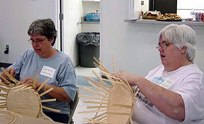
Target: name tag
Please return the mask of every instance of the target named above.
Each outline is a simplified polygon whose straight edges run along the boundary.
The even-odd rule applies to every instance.
[[[152,81],[158,85],[159,85],[165,88],[169,88],[170,84],[171,86],[172,81],[167,78],[157,77],[155,77]]]
[[[159,85],[165,88],[169,88],[169,86],[170,86],[172,82],[169,80],[165,80],[164,82]]]
[[[41,69],[40,75],[43,75],[50,78],[53,78],[54,75],[56,70],[52,68],[47,66],[43,66],[42,71]]]

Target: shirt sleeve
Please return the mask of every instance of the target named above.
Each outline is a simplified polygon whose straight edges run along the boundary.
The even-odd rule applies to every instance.
[[[189,75],[184,79],[184,83],[185,82],[182,87],[182,88],[177,91],[182,97],[184,102],[185,108],[185,118],[184,123],[186,122],[190,122],[190,121],[203,119],[204,115],[204,96],[204,78],[203,74],[198,73],[194,73]]]
[[[19,74],[22,67],[24,65],[27,58],[31,53],[31,50],[27,50],[22,54],[18,57],[18,59],[10,66],[14,68],[16,74]]]
[[[65,61],[61,69],[59,70],[61,71],[58,75],[59,86],[63,88],[67,94],[71,99],[73,102],[76,94],[76,76],[74,67],[70,59],[67,59],[67,61]]]

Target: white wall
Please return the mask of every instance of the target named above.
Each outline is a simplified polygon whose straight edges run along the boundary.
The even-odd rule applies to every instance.
[[[192,13],[192,9],[194,12],[204,12],[204,1],[202,0],[198,0],[194,1],[190,0],[178,0],[177,7],[178,11],[177,9],[177,14],[181,16],[181,18],[192,18],[191,11]]]
[[[58,50],[60,48],[59,37],[60,26],[59,25],[59,16],[58,18],[59,10],[59,0],[17,0],[19,1],[13,0],[0,0],[0,16],[1,14],[0,23],[0,28],[1,26],[0,35],[0,62],[9,63],[13,63],[27,48],[31,48],[31,45],[26,41],[30,38],[27,34],[27,30],[30,24],[35,20],[39,18],[50,18],[54,20],[56,27],[58,31],[58,39],[55,46]],[[82,8],[82,0],[62,0],[64,6],[62,8],[64,16],[63,25],[63,52],[68,55],[69,55],[73,62],[76,67],[78,63],[77,44],[75,39],[77,34],[82,31],[92,31],[99,30],[99,25],[95,24],[91,26],[89,25],[83,25],[83,28],[80,23],[81,19],[85,12],[86,12],[98,9],[100,5],[98,2],[93,3],[88,2],[84,4],[91,4]],[[7,44],[10,48],[9,54],[4,54],[4,51]],[[91,8],[85,8],[89,6]]]
[[[86,23],[88,24],[83,24],[81,25],[82,29],[82,32],[100,32],[100,24],[99,23],[95,23],[91,24],[92,23]]]
[[[195,1],[189,0],[178,0],[177,4],[177,8],[180,9],[190,9],[194,8],[195,9],[203,9],[204,5],[204,1],[202,0],[193,0]]]
[[[26,49],[31,47],[31,45],[27,42],[29,38],[27,34],[27,28],[28,30],[30,24],[35,20],[39,18],[49,18],[53,19],[55,23],[58,23],[57,19],[58,17],[57,13],[58,5],[56,0],[1,0],[0,3],[0,16],[1,14],[0,21],[0,62],[11,63],[15,61],[19,55],[23,53]],[[5,46],[9,45],[10,49],[9,54],[4,54]]]
[[[149,70],[160,64],[160,60],[159,55],[155,47],[158,42],[158,38],[157,34],[165,25],[138,24],[125,22],[124,20],[127,19],[128,11],[128,0],[113,0],[105,1],[107,0],[102,0],[101,3],[101,58],[102,62],[108,69],[113,71],[112,63],[115,63],[116,70],[124,70],[132,72],[141,75],[146,75]],[[204,27],[193,26],[196,31],[198,36],[198,52],[197,56],[196,61],[204,72],[204,60],[202,56],[204,55],[204,48],[203,50],[204,44],[203,40],[204,38],[203,33]],[[113,57],[113,62],[112,60]]]
[[[64,29],[63,47],[63,51],[68,55],[69,55],[73,62],[75,66],[78,64],[78,57],[77,49],[76,36],[80,31],[81,33],[81,25],[79,23],[81,19],[82,15],[82,1],[80,0],[64,0],[64,8],[63,6],[64,12],[64,24],[63,31]]]

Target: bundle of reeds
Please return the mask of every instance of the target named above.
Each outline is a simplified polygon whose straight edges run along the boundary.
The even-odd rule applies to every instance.
[[[112,124],[131,124],[132,122],[131,117],[132,119],[133,108],[135,100],[136,97],[135,97],[139,90],[138,89],[134,90],[133,89],[129,84],[127,81],[120,79],[117,75],[117,74],[109,72],[102,64],[101,62],[95,59],[96,63],[95,64],[99,69],[101,73],[99,74],[93,71],[93,72],[97,78],[98,79],[87,77],[86,78],[89,82],[89,84],[94,87],[86,86],[82,87],[83,91],[84,91],[89,94],[85,95],[80,94],[80,97],[84,99],[83,101],[84,103],[88,103],[87,110],[88,111],[82,111],[78,113],[83,114],[90,113],[88,114],[94,113],[94,116],[85,120],[85,123],[89,123]],[[102,76],[100,75],[102,75],[107,78],[102,78]]]

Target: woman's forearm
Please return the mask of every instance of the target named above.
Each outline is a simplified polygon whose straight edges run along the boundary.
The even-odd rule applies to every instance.
[[[135,83],[139,88],[142,94],[155,106],[163,113],[170,117],[179,121],[183,121],[185,117],[185,113],[184,104],[182,97],[179,94],[164,88],[151,82],[148,80],[142,77],[138,79],[137,78],[137,82],[136,80]]]
[[[53,90],[49,92],[48,91],[48,95],[53,96],[51,97],[55,98],[60,101],[70,101],[70,99],[66,92],[65,92],[63,88],[51,85],[45,85],[43,89],[41,90],[47,90],[51,88],[53,88]]]

